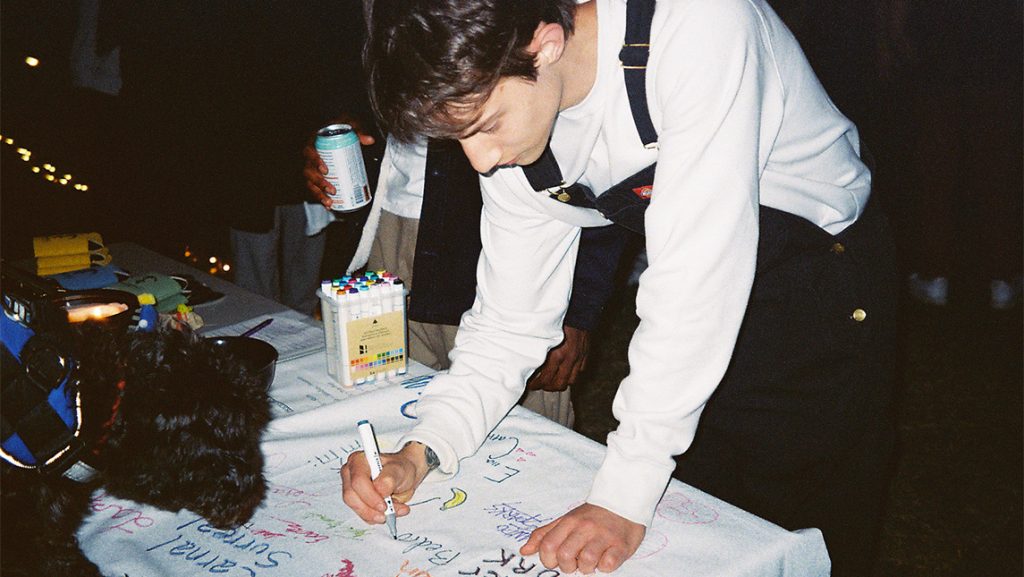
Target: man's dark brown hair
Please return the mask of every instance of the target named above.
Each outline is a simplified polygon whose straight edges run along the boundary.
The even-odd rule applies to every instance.
[[[537,26],[542,22],[560,24],[568,36],[573,32],[574,0],[365,0],[368,36],[364,57],[368,73],[371,102],[383,127],[395,137],[407,141],[421,135],[443,138],[455,138],[477,118],[479,105],[485,101],[502,77],[518,77],[532,81],[536,79],[534,55],[527,50]]]

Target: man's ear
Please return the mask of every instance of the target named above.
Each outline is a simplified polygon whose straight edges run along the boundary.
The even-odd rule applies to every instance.
[[[565,31],[560,24],[541,22],[536,29],[529,47],[529,51],[535,54],[535,66],[539,68],[544,65],[551,64],[558,61],[564,52],[566,41]]]

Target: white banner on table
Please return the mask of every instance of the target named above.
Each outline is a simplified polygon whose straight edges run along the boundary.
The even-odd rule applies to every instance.
[[[221,575],[251,577],[517,576],[556,577],[560,572],[543,568],[536,556],[524,558],[517,553],[531,531],[583,501],[605,448],[523,409],[517,407],[490,436],[475,456],[464,461],[460,473],[447,481],[423,484],[412,500],[412,514],[398,519],[398,540],[392,540],[384,526],[368,526],[355,516],[341,501],[339,473],[341,462],[360,447],[356,424],[361,419],[372,420],[383,452],[389,451],[413,422],[411,408],[430,378],[409,378],[405,384],[372,390],[321,407],[274,419],[263,443],[269,487],[267,498],[252,520],[237,530],[219,531],[191,512],[166,513],[96,492],[91,514],[78,534],[83,548],[107,575],[136,577]],[[634,576],[821,576],[829,574],[829,563],[820,531],[789,532],[673,480],[639,551],[614,574]]]
[[[414,361],[410,361],[406,374],[347,387],[340,384],[326,373],[324,353],[302,357],[277,366],[274,383],[270,390],[273,416],[277,418],[310,410],[341,401],[352,396],[392,386],[401,385],[408,386],[417,385],[417,391],[421,390],[432,377],[434,371]]]

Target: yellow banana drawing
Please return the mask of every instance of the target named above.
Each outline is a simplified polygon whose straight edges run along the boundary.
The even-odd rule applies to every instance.
[[[467,500],[467,496],[466,492],[458,488],[452,488],[452,497],[442,505],[440,509],[442,511],[451,509],[460,505]]]

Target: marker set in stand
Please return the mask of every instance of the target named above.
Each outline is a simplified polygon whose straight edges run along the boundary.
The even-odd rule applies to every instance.
[[[343,386],[348,387],[406,373],[407,369],[407,349],[404,283],[398,277],[385,271],[376,271],[357,277],[344,277],[330,281],[323,281],[319,292],[326,342],[328,374]]]

